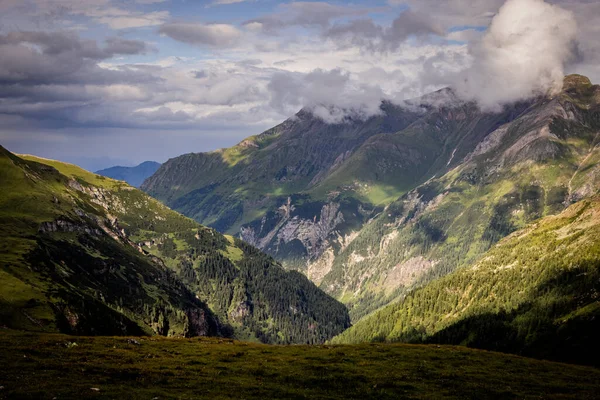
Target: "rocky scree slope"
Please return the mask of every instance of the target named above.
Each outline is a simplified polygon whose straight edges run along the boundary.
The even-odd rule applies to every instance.
[[[325,294],[299,273],[287,272],[271,258],[237,239],[226,237],[170,210],[162,204],[127,184],[87,172],[73,165],[27,156],[18,157],[0,147],[0,199],[1,273],[3,285],[0,291],[0,325],[19,329],[57,331],[79,334],[155,334],[169,336],[221,335],[273,343],[319,343],[349,327],[347,311],[342,305]]]

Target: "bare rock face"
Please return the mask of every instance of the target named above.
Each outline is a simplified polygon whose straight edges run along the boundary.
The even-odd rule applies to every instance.
[[[195,309],[191,309],[187,311],[188,324],[186,330],[184,333],[186,337],[205,336],[210,336],[216,334],[216,328],[214,320],[207,313],[204,309],[197,308]]]
[[[237,323],[241,323],[246,316],[250,315],[250,307],[247,302],[243,301],[245,302],[240,302],[233,310],[229,312],[229,316],[231,320]]]
[[[38,231],[41,233],[66,232],[86,233],[90,235],[99,236],[103,234],[102,230],[92,227],[88,225],[76,223],[62,219],[58,219],[51,222],[43,222],[40,226]]]
[[[317,221],[317,215],[311,220],[295,217],[291,219],[288,217],[287,221],[279,231],[277,235],[277,246],[281,243],[288,243],[294,240],[299,240],[305,248],[311,260],[318,258],[324,251],[328,244],[327,240],[336,227],[344,221],[344,216],[339,210],[339,203],[330,203],[323,206]]]
[[[322,204],[319,211],[311,215],[295,205],[289,197],[286,202],[279,207],[277,214],[263,217],[260,224],[245,226],[241,228],[241,236],[243,240],[263,250],[268,252],[276,257],[283,253],[289,254],[294,251],[294,257],[303,259],[304,269],[308,268],[326,252],[332,249],[332,244],[338,240],[340,226],[347,221],[339,202],[330,202]],[[356,210],[355,215],[361,215]]]
[[[385,287],[391,289],[395,289],[401,286],[409,287],[419,279],[422,275],[424,273],[434,267],[436,263],[421,256],[411,258],[408,260],[395,266],[389,271],[387,273],[385,280]]]

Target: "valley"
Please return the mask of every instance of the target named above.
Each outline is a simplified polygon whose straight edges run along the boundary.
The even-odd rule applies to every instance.
[[[0,399],[600,399],[600,45],[600,2],[591,0],[383,0],[379,1],[219,0],[0,0]]]
[[[269,343],[323,343],[349,326],[349,318],[345,307],[321,291],[305,277],[295,272],[287,272],[273,259],[235,238],[224,236],[174,212],[126,183],[90,173],[74,165],[28,156],[19,157],[0,147],[0,201],[1,273],[3,284],[0,288],[0,325],[15,329],[95,335],[222,336]]]

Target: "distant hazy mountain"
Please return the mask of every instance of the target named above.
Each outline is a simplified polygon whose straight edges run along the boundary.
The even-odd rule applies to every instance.
[[[129,167],[117,166],[97,171],[96,174],[97,174],[111,178],[124,181],[135,187],[140,187],[145,180],[156,172],[161,165],[160,163],[152,161],[146,161],[134,167]]]

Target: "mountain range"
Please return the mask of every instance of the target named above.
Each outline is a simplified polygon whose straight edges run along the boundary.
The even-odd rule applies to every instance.
[[[275,260],[236,238],[222,235],[172,211],[157,201],[125,183],[88,172],[74,165],[30,156],[17,156],[0,147],[0,249],[3,256],[0,260],[0,325],[7,328],[90,335],[222,336],[269,343],[322,343],[349,327],[349,318],[345,307],[321,291],[302,274],[285,271]]]
[[[600,315],[600,235],[597,218],[600,212],[600,88],[581,75],[566,76],[561,91],[514,103],[492,112],[460,99],[448,88],[398,106],[384,101],[379,114],[367,119],[348,118],[337,124],[328,124],[305,109],[278,126],[228,149],[184,155],[165,162],[138,190],[125,182],[90,173],[70,164],[11,153],[0,147],[0,218],[1,254],[0,324],[11,328],[76,334],[192,336],[218,336],[280,344],[388,342],[458,344],[555,360],[597,365],[595,336]]]
[[[471,294],[468,283],[486,276],[478,264],[497,272],[509,264],[487,262],[481,260],[500,260],[497,242],[522,229],[532,229],[541,218],[572,212],[572,206],[594,210],[599,184],[600,87],[581,75],[566,76],[562,90],[504,106],[501,111],[485,112],[474,103],[462,101],[448,88],[400,106],[383,102],[380,114],[365,120],[349,118],[338,124],[328,124],[305,110],[274,128],[230,148],[207,153],[187,154],[167,161],[141,188],[177,211],[222,232],[235,235],[280,260],[287,269],[301,271],[326,292],[346,305],[356,326],[334,341],[389,340],[412,341],[439,340],[450,343],[479,343],[474,332],[484,332],[485,313],[506,312],[506,330],[517,329],[527,307],[539,307],[534,295],[549,282],[560,282],[561,288],[553,299],[572,298],[544,317],[544,323],[567,324],[572,314],[593,320],[598,303],[593,274],[586,272],[576,284],[563,277],[580,260],[571,253],[562,254],[551,272],[544,263],[534,265],[547,280],[527,278],[518,296],[496,302],[493,306],[474,306],[460,313],[440,305],[446,283],[458,278],[464,285],[455,285],[457,293]],[[419,307],[424,316],[421,325],[408,318],[414,310],[401,306],[421,292],[428,295]],[[515,350],[536,347],[540,340],[529,338],[527,347],[518,341],[528,336],[521,332],[495,348]],[[589,251],[590,269],[598,269],[596,254]],[[479,297],[501,296],[490,286]],[[574,302],[576,286],[590,289]],[[515,284],[515,272],[496,276]],[[533,319],[523,324],[530,330],[538,320]],[[454,317],[439,323],[450,311]],[[387,320],[386,328],[377,326],[381,320]],[[581,229],[593,241],[594,233]],[[556,330],[539,330],[553,336]],[[551,258],[553,249],[544,248]],[[584,325],[586,333],[594,325]]]
[[[132,186],[136,187],[140,187],[143,182],[157,171],[161,164],[153,161],[147,161],[133,167],[129,167],[117,166],[97,171],[96,174],[111,178],[117,180],[125,181]]]

